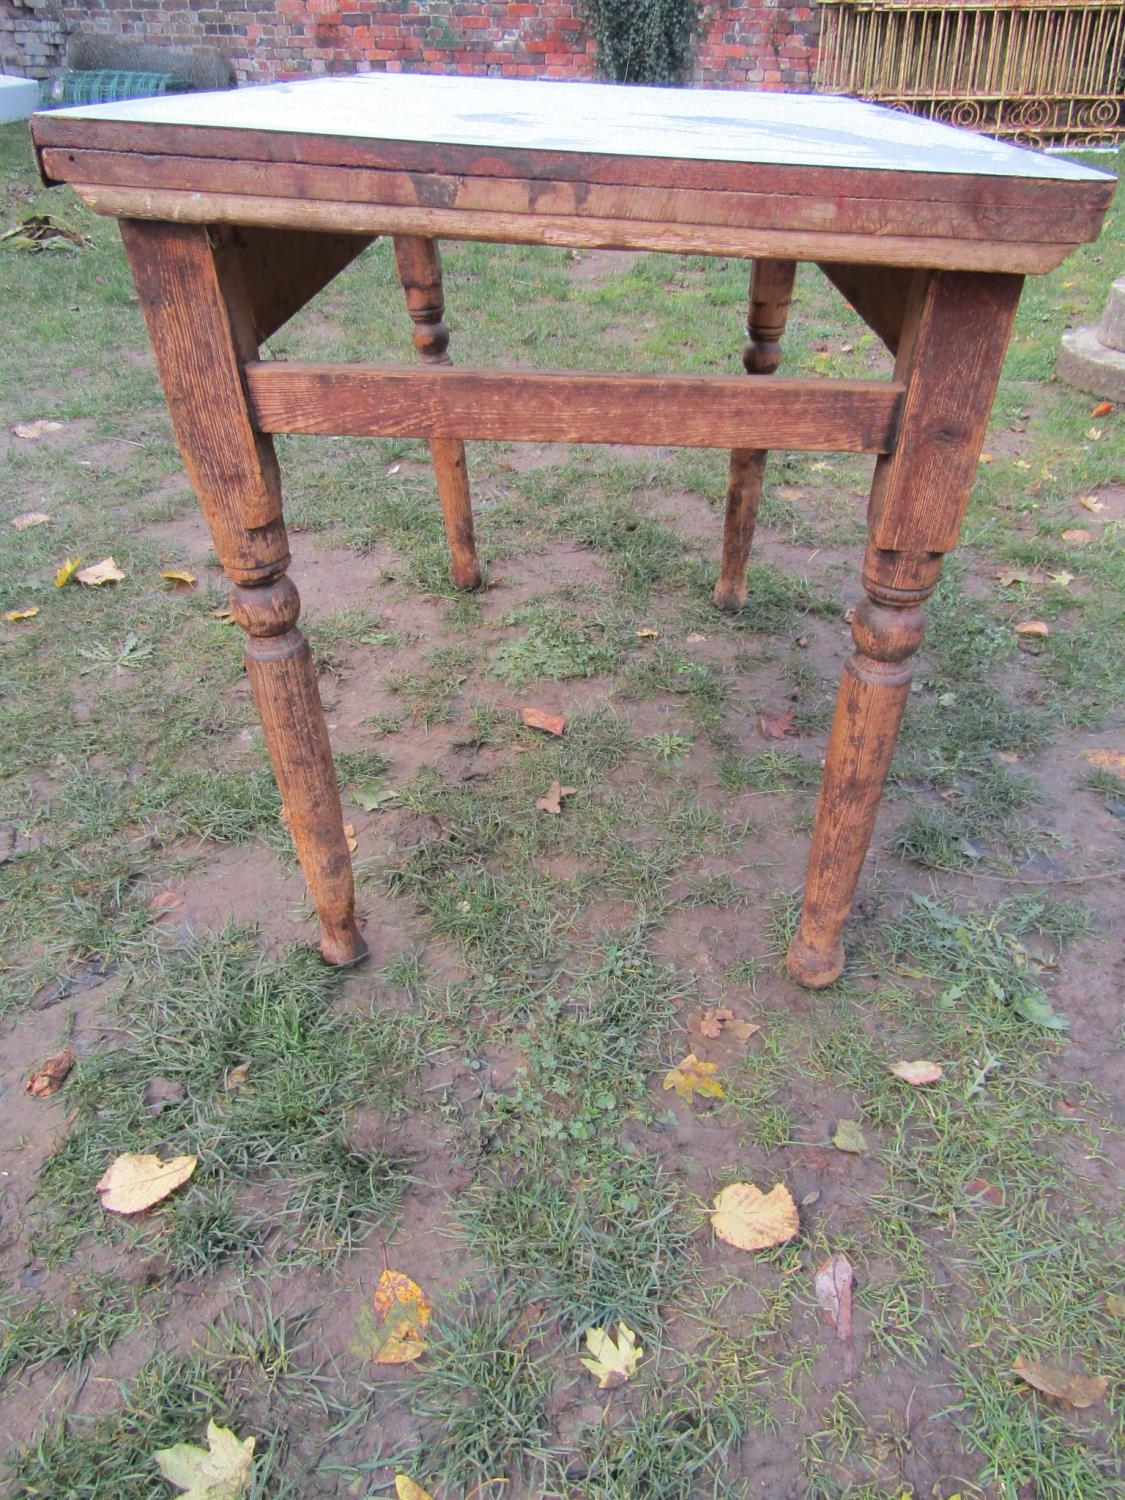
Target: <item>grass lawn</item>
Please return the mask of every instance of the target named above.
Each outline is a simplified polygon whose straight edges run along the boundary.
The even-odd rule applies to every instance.
[[[1125,1352],[1120,1210],[1122,1067],[1125,600],[1125,417],[1052,379],[1062,329],[1098,320],[1125,238],[1117,207],[1100,242],[1027,287],[963,540],[933,603],[899,750],[851,925],[844,977],[815,997],[784,974],[836,681],[850,645],[870,459],[775,454],[742,615],[713,612],[726,457],[714,453],[477,444],[468,454],[488,587],[475,597],[452,591],[425,445],[411,441],[279,440],[295,563],[344,793],[372,962],[345,976],[325,968],[262,746],[218,567],[176,453],[115,227],[37,183],[22,126],[0,129],[1,228],[45,211],[90,238],[84,247],[0,251],[0,611],[38,611],[0,626],[0,1413],[2,1494],[42,1497],[168,1496],[153,1450],[203,1440],[209,1418],[255,1440],[253,1496],[390,1496],[401,1472],[442,1500],[902,1499],[1095,1500],[1121,1494]],[[747,270],[736,261],[449,245],[445,254],[452,356],[460,362],[736,372]],[[270,343],[273,356],[410,358],[410,331],[387,244],[377,244]],[[887,358],[811,267],[801,270],[785,370],[877,376]],[[712,1198],[733,1181],[789,1187],[801,1232],[780,1248],[747,1254],[714,1237]],[[198,1157],[190,1183],[135,1219],[105,1213],[94,1185],[124,1151]],[[375,1288],[386,1265],[415,1279],[433,1308],[422,1353],[403,1365],[372,1360]],[[628,1382],[603,1391],[581,1363],[587,1330],[632,1328],[644,1355]],[[1011,1367],[1020,1357],[1107,1380],[1105,1392],[1081,1408],[1036,1392]],[[843,1340],[816,1302],[815,1271],[835,1253],[854,1267],[853,1336]],[[113,555],[125,578],[100,588],[53,584],[65,559]],[[719,1091],[682,1099],[663,1080],[689,1052],[712,1062]],[[52,1098],[26,1094],[28,1074],[66,1046],[77,1061]],[[521,727],[525,704],[567,716],[560,740]],[[889,1069],[914,1058],[941,1063],[940,1081],[911,1087]],[[536,806],[555,781],[570,789],[557,815]],[[703,1024],[717,1007],[758,1030]],[[781,713],[797,732],[778,741],[763,731]]]

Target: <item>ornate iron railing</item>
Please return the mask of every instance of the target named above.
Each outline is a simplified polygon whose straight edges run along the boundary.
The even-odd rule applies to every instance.
[[[1125,138],[1125,4],[1120,0],[945,0],[819,0],[822,23],[817,79],[821,92],[846,93],[1029,144],[1107,145]]]

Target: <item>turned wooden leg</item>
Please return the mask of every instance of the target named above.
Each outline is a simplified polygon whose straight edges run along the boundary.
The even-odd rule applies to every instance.
[[[1022,277],[1001,274],[940,272],[919,279],[911,293],[896,363],[896,376],[906,382],[897,450],[878,459],[868,509],[868,543],[863,576],[865,596],[852,623],[856,651],[845,667],[837,701],[814,828],[801,921],[788,953],[788,970],[797,981],[814,989],[834,982],[844,966],[842,933],[868,847],[910,686],[912,656],[923,638],[922,604],[937,584],[943,555],[956,545],[1022,285]]]
[[[413,343],[421,361],[427,364],[449,364],[449,331],[445,323],[441,265],[438,245],[433,239],[400,234],[393,239],[398,274],[414,326]],[[436,438],[428,440],[451,558],[450,576],[457,587],[468,590],[480,587],[481,571],[476,551],[464,443],[458,438]]]
[[[201,503],[217,553],[232,586],[232,611],[245,632],[247,669],[297,851],[320,920],[322,956],[332,964],[355,963],[368,951],[355,921],[353,877],[329,742],[308,645],[296,625],[300,599],[286,572],[290,559],[282,511],[279,472],[271,440],[253,429],[242,383],[241,364],[257,357],[252,303],[243,280],[239,248],[233,235],[199,226],[122,221],[121,229],[185,467]]]
[[[767,453],[764,449],[733,449],[730,456],[720,575],[712,596],[716,606],[725,611],[738,612],[746,603],[746,570],[761,497]],[[781,355],[780,343],[791,302],[796,266],[794,261],[761,259],[754,261],[750,289],[747,328],[749,339],[743,354],[743,365],[750,374],[772,374],[779,366]]]

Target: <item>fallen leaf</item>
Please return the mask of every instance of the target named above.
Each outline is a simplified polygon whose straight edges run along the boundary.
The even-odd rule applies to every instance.
[[[564,732],[566,721],[563,715],[532,707],[523,707],[520,711],[522,721],[526,727],[540,730],[556,736],[561,736]]]
[[[705,635],[695,632],[690,632],[685,637],[685,643],[690,644],[695,644],[704,643],[707,638]]]
[[[156,1075],[146,1083],[142,1093],[142,1099],[150,1115],[157,1116],[170,1106],[184,1101],[188,1096],[188,1091],[182,1083],[168,1079],[160,1075]]]
[[[223,624],[233,624],[237,623],[233,613],[229,608],[221,607],[210,611],[210,617]]]
[[[344,825],[343,830],[347,846],[349,853],[354,853],[358,848],[355,826],[349,823]]]
[[[795,723],[795,715],[793,711],[784,711],[773,715],[760,715],[759,724],[761,732],[767,739],[781,739],[798,733]]]
[[[33,441],[38,439],[46,433],[62,430],[63,423],[47,419],[38,419],[29,422],[17,424],[12,430],[15,436],[25,440]]]
[[[793,1238],[799,1232],[799,1218],[796,1204],[784,1184],[778,1183],[765,1195],[753,1184],[737,1182],[725,1188],[716,1197],[710,1219],[717,1237],[741,1250],[751,1251],[779,1245]]]
[[[425,1490],[415,1481],[404,1474],[396,1474],[395,1481],[397,1500],[433,1500],[431,1494]]]
[[[403,1273],[386,1268],[382,1273],[376,1286],[371,1308],[361,1308],[358,1324],[359,1338],[353,1346],[355,1352],[377,1364],[399,1364],[414,1361],[426,1350],[424,1334],[433,1311],[420,1286]]]
[[[598,1380],[599,1389],[613,1389],[622,1385],[635,1373],[643,1354],[643,1348],[636,1343],[636,1334],[622,1321],[618,1321],[616,1342],[608,1328],[592,1327],[586,1331],[586,1344],[591,1357],[581,1357],[581,1362]]]
[[[113,557],[109,556],[97,563],[76,571],[75,576],[78,582],[88,587],[98,587],[108,583],[115,583],[124,579],[125,574],[117,565]]]
[[[156,894],[147,904],[148,911],[158,920],[183,906],[183,898],[174,891],[166,889]]]
[[[155,1155],[124,1153],[116,1158],[96,1186],[103,1208],[114,1213],[131,1214],[142,1211],[161,1201],[191,1177],[197,1164],[197,1157],[190,1155],[177,1156],[164,1163]]]
[[[1103,429],[1095,427],[1091,427],[1087,432],[1086,436],[1093,441],[1100,441],[1103,435]]]
[[[815,1288],[818,1303],[836,1329],[840,1341],[850,1339],[852,1332],[852,1290],[854,1278],[853,1267],[844,1253],[834,1253],[815,1272]]]
[[[1013,587],[1019,584],[1025,584],[1042,583],[1046,581],[1046,575],[1039,570],[1029,570],[1012,567],[998,570],[994,575],[995,579],[1004,587]]]
[[[251,1064],[249,1060],[232,1067],[227,1071],[224,1080],[224,1087],[227,1092],[235,1092],[247,1082]]]
[[[57,571],[54,580],[55,587],[60,588],[66,585],[75,574],[81,563],[81,557],[66,558],[64,563]]]
[[[1027,620],[1016,624],[1014,628],[1016,634],[1025,637],[1045,638],[1049,636],[1049,627],[1043,620]]]
[[[556,780],[544,796],[536,800],[536,808],[556,816],[561,815],[561,798],[575,794],[576,788],[562,786]]]
[[[1020,459],[1013,459],[1013,467],[1023,470],[1030,470],[1031,465],[1028,461]]]
[[[979,463],[984,464],[991,464],[993,461],[993,455],[989,452],[982,452],[979,457]]]
[[[1097,769],[1108,772],[1125,780],[1125,752],[1120,751],[1105,747],[1099,747],[1085,751],[1085,759]]]
[[[938,1081],[942,1076],[943,1071],[940,1065],[926,1060],[898,1061],[890,1066],[890,1071],[903,1081],[916,1086]]]
[[[1081,528],[1072,528],[1061,532],[1061,540],[1071,545],[1080,546],[1089,544],[1093,539],[1093,534],[1088,530]]]
[[[761,1028],[759,1024],[737,1019],[727,1006],[690,1012],[688,1019],[688,1031],[706,1040],[726,1039],[744,1043]]]
[[[32,1072],[25,1085],[25,1091],[35,1097],[44,1097],[52,1095],[58,1091],[69,1074],[75,1062],[75,1053],[68,1047],[48,1058],[42,1067]]]
[[[371,812],[386,806],[396,799],[398,793],[377,781],[354,787],[351,795],[356,804],[366,811]]]
[[[717,1064],[701,1060],[693,1053],[689,1053],[683,1060],[667,1072],[663,1084],[664,1090],[674,1089],[679,1097],[689,1103],[694,1093],[704,1097],[722,1098],[726,1095],[723,1086],[714,1076],[717,1071]]]
[[[388,477],[393,476],[401,470],[402,466],[401,462],[396,462],[389,466],[386,472]]]
[[[46,513],[35,511],[20,514],[12,518],[10,523],[15,530],[20,531],[50,522],[51,516]]]
[[[644,627],[635,631],[636,638],[641,639],[655,640],[659,638],[659,631],[651,627]]]
[[[1106,509],[1105,504],[1094,494],[1090,495],[1079,497],[1078,504],[1085,509],[1093,513],[1100,513]]]
[[[1104,1396],[1108,1383],[1105,1377],[1074,1373],[1020,1356],[1016,1359],[1012,1367],[1014,1373],[1042,1393],[1076,1408],[1085,1408],[1094,1404]]]
[[[1019,989],[1007,996],[1013,1009],[1028,1022],[1056,1031],[1066,1031],[1069,1027],[1069,1022],[1065,1016],[1054,1010],[1045,994],[1035,990]]]
[[[189,588],[193,588],[197,580],[194,574],[186,570],[165,570],[160,573],[161,578],[175,585],[181,585]]]
[[[1102,417],[1110,414],[1114,411],[1114,407],[1112,403],[1108,401],[1101,401],[1091,411],[1090,415],[1094,418]]]
[[[255,1437],[239,1439],[234,1432],[209,1420],[207,1430],[208,1450],[186,1442],[154,1452],[153,1457],[164,1478],[186,1494],[185,1500],[239,1500],[250,1488]]]
[[[846,1153],[855,1154],[860,1154],[867,1150],[867,1143],[860,1125],[857,1121],[845,1119],[839,1121],[831,1139],[836,1149]]]
[[[1105,1297],[1106,1310],[1116,1319],[1125,1319],[1125,1294],[1119,1293],[1107,1293]]]
[[[973,1178],[966,1183],[966,1193],[976,1199],[982,1199],[991,1205],[999,1207],[1003,1205],[1003,1194],[1001,1189],[996,1185],[983,1178]]]
[[[1075,575],[1066,570],[1061,570],[1049,575],[1050,581],[1060,587],[1067,588],[1074,579]]]
[[[39,614],[40,610],[38,606],[34,606],[24,609],[15,609],[5,612],[4,618],[7,622],[15,623],[33,618]]]
[[[709,1038],[718,1038],[721,1034],[725,1023],[734,1019],[734,1013],[726,1008],[713,1008],[703,1011],[699,1018],[697,1028],[700,1034]]]

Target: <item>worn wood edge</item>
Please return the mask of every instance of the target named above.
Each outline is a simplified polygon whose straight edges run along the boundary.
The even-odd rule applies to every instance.
[[[356,436],[398,436],[709,447],[768,447],[806,451],[887,452],[893,444],[904,387],[897,383],[766,376],[711,377],[543,372],[517,373],[475,369],[270,362],[248,362],[243,371],[255,421],[262,432]]]
[[[102,215],[174,222],[271,226],[376,235],[413,234],[437,238],[519,244],[543,244],[566,248],[626,249],[748,258],[764,257],[923,267],[944,270],[996,270],[1038,274],[1057,267],[1075,248],[1074,244],[1004,244],[986,241],[688,225],[655,225],[623,220],[581,219],[499,213],[464,213],[459,211],[231,195],[116,188],[77,182],[71,185],[90,209]]]
[[[497,212],[579,218],[638,220],[650,224],[699,224],[857,234],[882,234],[892,221],[899,237],[948,238],[1021,243],[1056,242],[1059,217],[1036,206],[1015,208],[990,202],[947,203],[938,196],[897,201],[891,210],[885,201],[865,196],[801,194],[793,191],[747,192],[601,184],[585,181],[546,183],[525,179],[379,170],[135,153],[113,153],[80,149],[46,154],[46,167],[57,178],[74,178],[108,187],[383,205],[394,208],[434,208],[467,212]]]
[[[190,155],[235,161],[276,162],[521,178],[551,182],[585,180],[604,184],[764,192],[808,191],[817,197],[858,196],[884,201],[934,197],[935,177],[942,183],[941,200],[951,203],[985,202],[1007,206],[1033,205],[1097,217],[1088,238],[1096,238],[1099,224],[1113,197],[1116,181],[1112,173],[1080,181],[965,173],[939,174],[862,168],[604,155],[595,153],[458,145],[220,127],[180,126],[67,117],[49,111],[32,117],[31,134],[37,149],[76,147],[118,152]]]

